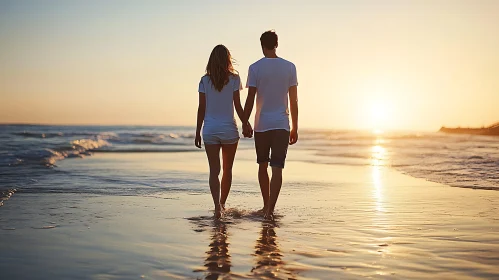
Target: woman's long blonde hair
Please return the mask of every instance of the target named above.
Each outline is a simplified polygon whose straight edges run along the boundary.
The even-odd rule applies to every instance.
[[[212,51],[210,55],[208,63],[206,67],[206,74],[210,79],[212,83],[216,90],[220,92],[223,88],[229,81],[230,75],[237,75],[237,71],[233,68],[233,59],[231,55],[229,50],[223,45],[217,45]]]

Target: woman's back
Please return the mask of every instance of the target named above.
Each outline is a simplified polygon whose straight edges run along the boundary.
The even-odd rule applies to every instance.
[[[203,133],[215,133],[229,130],[232,131],[237,131],[237,125],[234,117],[233,92],[242,89],[240,77],[236,75],[229,75],[229,82],[219,91],[215,88],[209,76],[207,74],[201,78],[199,85],[199,92],[204,93],[206,98],[206,108],[204,122]]]

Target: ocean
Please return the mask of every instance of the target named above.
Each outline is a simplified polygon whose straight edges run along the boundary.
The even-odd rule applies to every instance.
[[[194,127],[156,126],[62,126],[28,125],[0,125],[0,185],[1,201],[6,200],[16,192],[31,193],[84,193],[130,195],[170,191],[176,188],[164,189],[161,177],[151,178],[134,177],[129,174],[124,178],[101,178],[102,184],[85,185],[85,179],[92,178],[93,174],[85,174],[77,170],[63,172],[57,168],[62,160],[82,160],[96,153],[157,153],[204,152],[194,147]],[[468,135],[454,135],[435,132],[397,132],[378,134],[359,131],[325,130],[310,130],[302,129],[300,133],[299,142],[290,149],[311,151],[314,157],[290,158],[290,160],[349,166],[387,166],[414,177],[420,178],[454,187],[499,190],[499,139],[495,137]],[[253,149],[252,139],[243,139],[240,143],[240,149]],[[65,180],[66,184],[53,184],[52,178],[61,176],[69,179]]]
[[[262,206],[252,139],[241,139],[234,165],[232,187],[222,220],[213,220],[213,204],[208,185],[208,166],[204,151],[194,147],[194,127],[0,125],[0,187],[3,205],[0,209],[1,270],[5,279],[287,279],[356,279],[368,277],[375,279],[494,279],[498,278],[499,246],[499,191],[499,147],[497,138],[437,133],[398,132],[378,134],[359,131],[320,130],[301,130],[299,142],[290,147],[274,222],[264,221],[258,211]]]

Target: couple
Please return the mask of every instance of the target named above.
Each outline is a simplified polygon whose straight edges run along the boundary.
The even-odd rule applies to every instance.
[[[241,80],[233,67],[231,54],[225,46],[219,45],[214,48],[209,58],[206,71],[199,84],[199,102],[195,143],[196,147],[201,148],[201,126],[203,126],[202,136],[210,168],[209,183],[211,192],[215,206],[215,217],[220,219],[231,187],[232,177],[232,168],[239,139],[238,129],[234,116],[234,107],[242,123],[244,136],[251,138],[253,134],[253,129],[248,120],[251,114],[256,96],[256,109],[254,133],[254,137],[257,159],[259,165],[258,178],[264,203],[263,212],[266,219],[273,219],[273,214],[282,184],[282,171],[284,167],[288,145],[294,145],[298,139],[298,123],[297,80],[296,69],[294,64],[277,56],[278,36],[274,31],[267,31],[261,35],[260,40],[263,53],[265,57],[252,64],[249,68],[247,83],[248,93],[244,109],[242,108],[240,100]],[[223,173],[221,183],[219,177],[221,168],[220,159],[220,149],[222,150],[223,166]],[[289,124],[288,95],[291,112],[292,122],[292,130]],[[272,177],[269,181],[268,168],[269,162],[272,169]]]

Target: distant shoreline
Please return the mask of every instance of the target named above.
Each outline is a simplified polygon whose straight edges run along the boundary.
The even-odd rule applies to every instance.
[[[458,127],[456,128],[441,127],[439,131],[442,132],[446,133],[461,134],[480,135],[493,136],[499,136],[499,122],[498,122],[486,127],[476,128],[471,127],[465,128]]]

